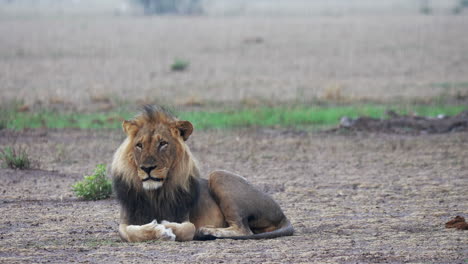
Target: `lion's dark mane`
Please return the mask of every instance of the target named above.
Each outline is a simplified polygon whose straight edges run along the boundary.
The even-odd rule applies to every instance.
[[[182,188],[174,190],[166,190],[164,184],[160,189],[149,191],[136,189],[125,181],[120,177],[113,177],[113,188],[117,198],[123,209],[126,213],[127,219],[129,225],[141,225],[146,224],[156,219],[159,222],[163,220],[180,223],[189,220],[189,215],[190,211],[198,201],[200,191],[198,181],[192,177],[190,180],[190,185],[188,192]]]

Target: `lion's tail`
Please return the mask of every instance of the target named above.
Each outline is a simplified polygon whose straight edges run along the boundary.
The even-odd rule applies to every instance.
[[[270,239],[285,236],[290,236],[294,234],[294,229],[289,220],[286,219],[284,223],[280,228],[270,232],[261,233],[250,235],[245,236],[225,237],[220,238],[222,239],[231,239],[238,240],[259,239]]]
[[[241,240],[260,239],[271,239],[284,236],[290,236],[294,234],[294,229],[289,220],[286,219],[281,227],[273,231],[262,233],[255,234],[251,235],[242,236],[224,237],[217,237],[209,235],[198,235],[195,240],[204,240],[225,239]]]

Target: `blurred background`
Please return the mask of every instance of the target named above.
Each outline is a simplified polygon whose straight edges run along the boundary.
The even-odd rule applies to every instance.
[[[467,4],[464,0],[347,0],[226,0],[99,0],[95,1],[91,0],[2,0],[2,13],[7,14],[65,14],[139,14],[166,14],[170,13],[175,14],[235,15],[316,15],[389,14],[397,15],[406,14],[416,14],[420,13],[427,14],[433,13],[446,14],[458,14],[462,13]]]
[[[468,90],[468,0],[190,0],[0,0],[0,98],[4,105],[14,103],[16,108],[25,112],[41,109],[81,112],[112,111],[126,105],[153,103],[172,105],[179,109],[213,109],[309,105],[361,105],[370,103],[376,105],[467,105]]]

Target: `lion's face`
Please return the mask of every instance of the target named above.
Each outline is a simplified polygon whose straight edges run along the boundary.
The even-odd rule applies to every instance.
[[[160,188],[169,177],[169,172],[178,164],[176,164],[183,155],[185,140],[187,140],[191,133],[193,128],[190,122],[186,121],[150,122],[139,122],[137,119],[132,121],[125,121],[123,125],[125,131],[130,139],[130,144],[131,151],[137,172],[138,180],[141,181],[143,188],[147,190],[152,190]]]

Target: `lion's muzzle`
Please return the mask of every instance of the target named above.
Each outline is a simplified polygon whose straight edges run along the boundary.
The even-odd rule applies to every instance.
[[[140,166],[138,171],[138,175],[141,181],[142,181],[143,187],[144,189],[151,190],[159,188],[164,184],[166,177],[167,173],[167,169],[163,167],[155,166]]]
[[[151,166],[149,167],[141,166],[140,169],[147,173],[149,176],[151,172],[151,171],[157,168],[157,166]]]
[[[149,175],[148,176],[148,177],[142,180],[144,182],[150,180],[158,182],[161,182],[165,180],[162,178],[156,178]]]
[[[140,169],[146,173],[147,177],[141,180],[143,181],[143,182],[151,180],[152,181],[161,182],[165,179],[163,178],[157,178],[152,176],[151,173],[151,172],[157,168],[157,166],[151,166],[145,167],[147,166],[141,166]]]

